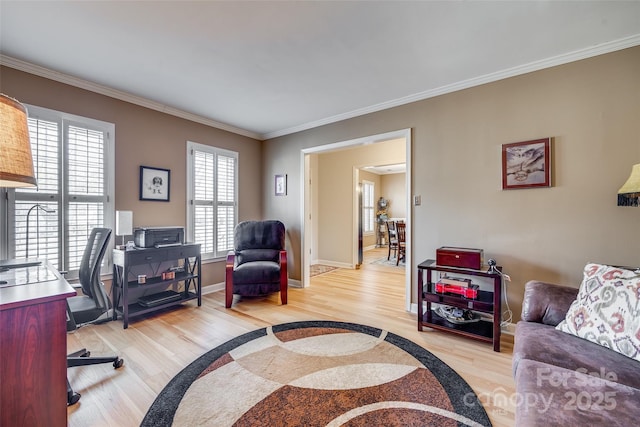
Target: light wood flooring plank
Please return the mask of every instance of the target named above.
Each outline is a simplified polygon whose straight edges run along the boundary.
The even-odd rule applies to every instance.
[[[287,306],[280,306],[279,293],[263,298],[245,298],[240,301],[235,300],[231,309],[224,309],[224,291],[204,295],[202,307],[197,307],[194,302],[143,318],[134,319],[127,330],[122,329],[122,321],[84,327],[68,335],[68,352],[87,347],[93,355],[117,354],[126,360],[124,367],[115,371],[110,364],[71,368],[67,372],[74,389],[82,395],[79,403],[68,408],[69,426],[137,426],[157,395],[174,375],[205,352],[239,335],[268,325],[305,320],[329,320],[359,323],[384,329],[411,340],[429,350],[459,373],[471,386],[480,398],[494,426],[511,426],[514,422],[514,408],[510,400],[515,394],[511,370],[512,339],[503,336],[501,353],[495,353],[488,344],[432,330],[418,331],[416,315],[405,311],[404,269],[396,267],[369,263],[388,254],[385,248],[365,252],[364,265],[358,270],[338,269],[313,277],[308,289],[290,288]]]

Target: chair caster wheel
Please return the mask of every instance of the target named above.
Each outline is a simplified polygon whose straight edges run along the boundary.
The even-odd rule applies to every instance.
[[[68,399],[67,405],[70,406],[76,404],[79,400],[81,396],[79,393],[75,393],[75,391]]]
[[[114,369],[117,369],[123,366],[124,360],[121,358],[119,358],[113,362]]]

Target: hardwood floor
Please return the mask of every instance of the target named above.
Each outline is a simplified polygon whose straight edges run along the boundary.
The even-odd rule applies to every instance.
[[[83,395],[78,403],[68,408],[68,422],[70,426],[137,426],[158,394],[173,376],[203,353],[236,336],[267,325],[304,320],[333,320],[359,323],[382,328],[411,340],[427,349],[459,373],[477,393],[494,426],[512,426],[514,422],[514,387],[511,371],[512,339],[503,336],[501,353],[493,353],[491,345],[431,330],[418,331],[416,315],[405,311],[404,269],[368,262],[386,256],[386,248],[366,251],[364,265],[358,270],[338,269],[313,277],[308,289],[289,288],[288,305],[280,306],[278,293],[265,298],[253,298],[235,302],[231,309],[224,309],[224,290],[203,296],[203,305],[198,308],[194,302],[132,322],[127,330],[122,329],[122,321],[84,327],[68,335],[68,352],[87,347],[93,355],[117,354],[125,360],[124,367],[116,370],[109,364],[68,369],[68,377],[74,389]]]

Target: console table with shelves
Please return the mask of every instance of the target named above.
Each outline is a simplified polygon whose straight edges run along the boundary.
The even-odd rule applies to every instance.
[[[429,259],[418,265],[418,330],[422,331],[424,327],[445,331],[493,344],[493,351],[500,352],[501,323],[501,311],[502,277],[499,273],[487,271],[437,265],[435,260]],[[493,286],[493,291],[478,290],[478,295],[474,300],[460,295],[436,292],[435,285],[440,278],[440,274],[450,274],[460,277],[481,277],[491,279]],[[476,322],[458,324],[451,322],[435,313],[431,306],[437,304],[489,314],[493,317],[491,321],[480,320]]]
[[[113,249],[113,271],[112,298],[114,307],[113,316],[114,321],[120,315],[123,321],[123,328],[128,328],[129,318],[152,312],[192,300],[197,300],[197,305],[201,306],[202,300],[200,244],[186,244],[178,246],[157,248],[140,248],[124,250]],[[184,287],[179,293],[179,297],[167,301],[143,305],[137,301],[143,292],[145,296],[159,294],[170,286],[176,286],[182,282]],[[176,277],[163,279],[162,272],[166,270],[169,265],[182,268],[174,272]],[[138,277],[143,271],[146,276],[145,283],[138,283]]]

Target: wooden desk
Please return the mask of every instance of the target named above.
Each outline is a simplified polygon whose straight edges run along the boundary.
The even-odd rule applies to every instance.
[[[67,426],[67,392],[66,388],[67,368],[66,356],[67,348],[66,313],[66,298],[76,295],[75,291],[59,273],[48,262],[44,261],[40,267],[22,267],[22,272],[16,271],[0,272],[0,279],[9,282],[0,286],[0,426]],[[29,283],[12,285],[16,276],[27,277],[26,268],[35,274],[29,274]],[[33,269],[41,269],[39,273]]]

